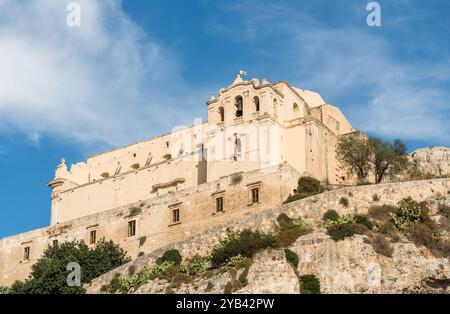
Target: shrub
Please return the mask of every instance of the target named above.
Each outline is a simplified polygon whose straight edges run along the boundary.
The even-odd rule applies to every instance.
[[[233,256],[228,259],[223,266],[227,268],[240,268],[248,266],[250,262],[250,258],[249,257],[245,257],[239,254],[240,255]]]
[[[241,182],[243,178],[242,174],[236,174],[232,175],[231,179],[231,183],[232,185],[236,185],[240,183]]]
[[[206,270],[209,264],[209,260],[204,257],[196,256],[182,264],[181,265],[181,271],[191,276],[196,276],[203,271]]]
[[[212,267],[219,267],[227,262],[231,257],[239,255],[250,258],[259,251],[268,247],[274,246],[275,240],[272,235],[265,234],[259,231],[254,231],[246,229],[241,232],[228,232],[227,238],[222,241],[212,250],[211,259]]]
[[[9,288],[4,286],[0,286],[0,294],[8,294],[9,292]]]
[[[369,229],[373,229],[373,224],[366,215],[355,215],[356,221],[356,223],[361,224],[365,226]]]
[[[145,237],[147,236],[141,236],[139,239],[139,247],[140,247],[145,243],[147,238]]]
[[[290,194],[286,200],[282,203],[284,204],[295,201],[306,198],[311,196],[311,194],[307,193],[298,193],[294,194]]]
[[[367,230],[365,226],[360,224],[354,223],[344,223],[342,224],[338,224],[328,228],[327,233],[333,240],[337,241],[345,239],[346,237],[350,237],[356,234],[365,234]]]
[[[298,267],[299,259],[298,255],[296,253],[289,249],[286,249],[284,250],[286,259],[295,269]]]
[[[139,207],[133,207],[129,209],[129,215],[130,217],[135,216],[141,213],[142,211],[143,210]]]
[[[378,194],[374,194],[372,197],[372,201],[376,202],[380,201],[380,196]]]
[[[450,206],[443,204],[442,203],[439,207],[439,208],[438,212],[443,216],[448,219],[450,218]]]
[[[172,264],[177,266],[181,264],[182,259],[181,255],[177,249],[172,249],[165,251],[163,255],[156,260],[156,264],[161,264],[165,262],[171,262]]]
[[[113,278],[108,285],[103,285],[100,290],[100,292],[105,293],[115,293],[121,290],[122,285],[121,287],[120,274],[118,273],[116,273]]]
[[[232,294],[232,284],[233,283],[229,282],[225,285],[224,290],[224,294]]]
[[[102,239],[96,244],[95,248],[90,248],[85,244],[81,242],[66,242],[56,245],[49,246],[32,267],[30,278],[22,282],[18,281],[10,288],[10,293],[19,294],[74,294],[85,293],[83,286],[67,286],[67,277],[71,271],[66,269],[69,262],[78,262],[82,270],[81,283],[84,284],[99,276],[128,262],[130,259],[126,257],[126,252],[111,241],[106,241]]]
[[[135,267],[134,265],[130,265],[128,268],[128,276],[130,277],[134,275],[135,273],[136,268]]]
[[[339,201],[340,205],[341,205],[347,208],[349,205],[349,200],[345,197],[341,197]]]
[[[407,230],[407,234],[408,238],[413,242],[418,245],[422,245],[430,249],[435,249],[439,240],[439,234],[428,226],[420,223],[415,223],[410,226]]]
[[[389,219],[390,218],[390,214],[388,213],[396,213],[398,212],[398,208],[394,206],[383,204],[385,205],[377,206],[371,206],[368,211],[368,216],[373,219],[380,221],[385,221]]]
[[[321,193],[325,190],[324,189],[321,184],[320,181],[312,177],[306,176],[302,176],[304,177],[299,178],[298,183],[297,193],[303,193],[316,194]]]
[[[320,282],[318,278],[314,275],[310,274],[311,275],[306,275],[300,276],[299,280],[300,284],[300,293],[303,294],[320,294]]]
[[[337,220],[326,220],[323,225],[324,225],[324,227],[328,229],[334,226],[342,224],[353,224],[357,222],[357,218],[356,215],[352,214],[346,214],[348,215],[339,216]]]
[[[334,210],[327,210],[324,214],[322,218],[322,219],[324,222],[328,220],[335,221],[337,221],[339,218],[340,217],[338,213]]]
[[[388,242],[384,236],[380,235],[375,235],[371,240],[370,242],[375,252],[376,252],[387,257],[392,257],[393,251],[393,249],[389,242]]]
[[[249,267],[246,267],[240,275],[238,279],[239,282],[241,287],[243,287],[247,285],[248,283],[247,277],[248,275]]]
[[[277,218],[279,226],[278,234],[275,236],[277,247],[288,247],[293,243],[302,235],[308,234],[311,230],[308,226],[303,220],[299,219],[294,220],[282,212]]]
[[[145,253],[141,251],[138,253],[138,257],[140,257],[144,255],[145,255]]]
[[[412,223],[425,221],[428,217],[424,211],[422,205],[414,201],[410,197],[402,200],[398,203],[398,209],[396,213],[389,213],[390,218],[393,224],[400,230],[404,230],[408,228]]]

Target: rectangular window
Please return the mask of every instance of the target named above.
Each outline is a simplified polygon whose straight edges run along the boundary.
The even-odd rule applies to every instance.
[[[251,191],[251,200],[252,204],[259,203],[259,188],[252,188]]]
[[[30,259],[30,247],[28,246],[26,247],[24,247],[24,254],[23,258],[25,261]]]
[[[172,212],[172,223],[176,223],[180,221],[180,210],[178,209],[173,209]]]
[[[133,220],[128,222],[128,237],[131,237],[136,235],[136,220]]]
[[[219,197],[217,198],[216,199],[216,212],[223,212],[224,208],[223,210],[223,197]]]
[[[91,232],[90,230],[90,244],[95,244],[96,242],[96,230],[92,230]]]
[[[58,244],[58,240],[56,239],[52,241],[52,242],[54,246]]]

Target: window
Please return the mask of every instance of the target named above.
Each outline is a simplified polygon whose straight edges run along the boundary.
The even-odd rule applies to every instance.
[[[236,113],[236,117],[241,117],[243,114],[243,100],[242,96],[237,96],[235,99]]]
[[[223,107],[219,107],[220,122],[224,122],[224,109]]]
[[[219,197],[217,198],[216,199],[216,212],[222,212],[224,211],[223,206],[223,197]]]
[[[28,246],[26,247],[24,247],[24,253],[23,258],[25,261],[30,259],[30,247]]]
[[[90,244],[95,244],[96,242],[96,230],[92,230],[91,232],[90,230]]]
[[[52,241],[53,245],[54,246],[58,245],[58,240],[56,239]]]
[[[300,110],[298,104],[294,103],[293,106],[293,118],[299,118],[300,116]]]
[[[278,106],[277,99],[274,99],[273,104],[273,112],[274,116],[278,116]]]
[[[178,207],[177,209],[173,209],[172,212],[172,223],[178,223],[180,220],[180,211]]]
[[[256,96],[253,98],[255,106],[255,111],[258,112],[260,111],[260,104],[259,97]]]
[[[259,203],[259,188],[252,188],[251,191],[251,202],[252,204]]]
[[[133,220],[128,222],[128,237],[132,237],[136,235],[136,220]]]
[[[242,146],[241,139],[237,138],[236,137],[235,144],[235,158],[233,159],[237,160],[241,155],[242,151]]]

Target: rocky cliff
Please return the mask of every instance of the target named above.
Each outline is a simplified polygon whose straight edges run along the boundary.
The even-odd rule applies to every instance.
[[[410,160],[413,166],[413,168],[424,174],[428,174],[436,176],[441,176],[450,175],[450,148],[444,147],[436,147],[432,148],[422,148],[417,150],[410,154]]]

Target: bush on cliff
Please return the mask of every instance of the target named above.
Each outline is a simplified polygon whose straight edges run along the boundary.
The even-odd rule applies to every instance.
[[[339,218],[339,214],[334,210],[327,210],[324,214],[322,218],[322,219],[324,222],[328,220],[335,221],[337,221]]]
[[[81,286],[69,286],[66,279],[73,270],[67,270],[68,264],[74,262],[79,264],[81,269],[81,285],[89,282],[93,279],[131,260],[126,257],[126,252],[111,241],[100,240],[95,248],[90,248],[82,242],[67,242],[50,246],[45,250],[42,256],[32,267],[30,278],[24,281],[16,281],[9,290],[9,293],[16,294],[74,294],[85,293],[85,289]]]
[[[165,262],[169,262],[176,266],[178,266],[181,264],[182,258],[181,254],[180,253],[177,249],[172,249],[165,251],[162,256],[157,259],[156,262],[157,264],[161,264]]]
[[[311,275],[306,275],[300,276],[299,280],[300,284],[300,293],[303,294],[320,294],[320,282],[318,278],[314,275],[310,274]]]
[[[284,213],[281,213],[277,218],[278,226],[279,224],[278,232],[275,236],[276,246],[282,248],[287,247],[291,245],[301,236],[306,234],[310,232],[311,230],[305,221],[301,219],[293,219],[288,216]]]
[[[293,194],[289,195],[285,202],[283,203],[287,203],[301,199],[321,193],[325,190],[323,186],[321,185],[320,181],[312,177],[308,176],[304,176],[300,178],[299,178],[296,192]]]
[[[254,231],[247,229],[240,232],[235,232],[229,231],[226,238],[219,243],[219,245],[212,249],[211,260],[212,267],[216,268],[226,263],[231,258],[240,254],[243,257],[251,257],[258,252],[268,247],[273,247],[275,244],[275,240],[273,236],[259,231]]]

